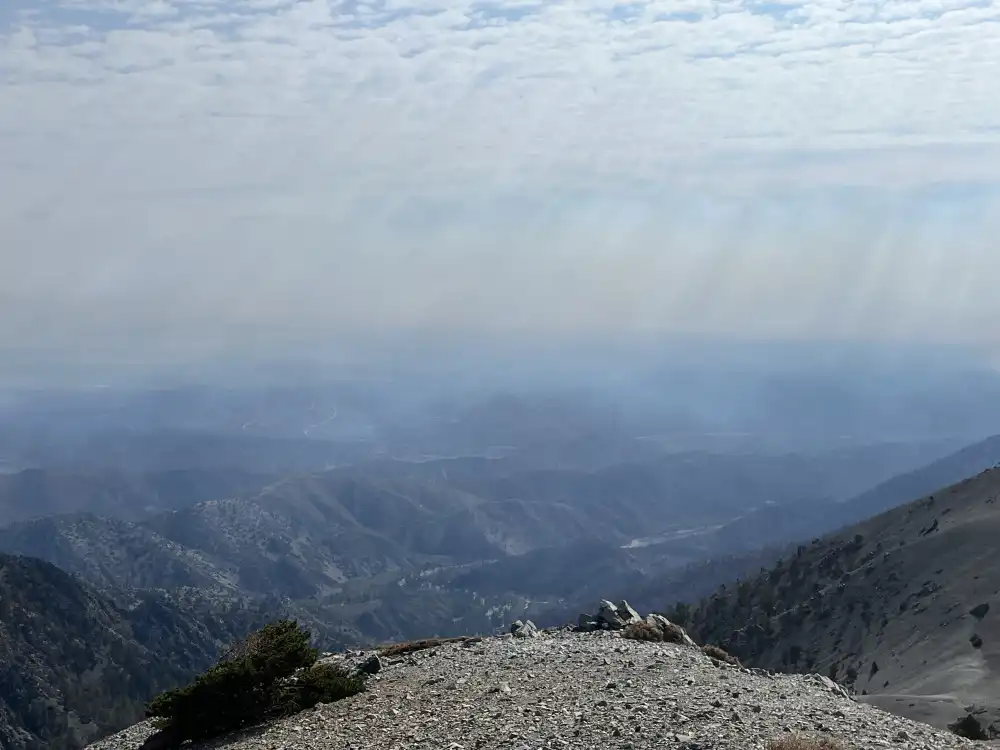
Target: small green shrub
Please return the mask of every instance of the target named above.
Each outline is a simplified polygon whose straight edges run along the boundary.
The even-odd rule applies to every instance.
[[[296,712],[322,701],[327,703],[364,690],[363,683],[337,667],[323,665],[315,666],[318,652],[309,646],[310,635],[293,621],[281,621],[269,625],[249,636],[228,652],[222,660],[187,686],[161,694],[148,704],[146,713],[174,747],[188,740],[204,740],[250,725]]]
[[[311,708],[321,702],[328,703],[347,698],[364,690],[364,683],[362,678],[353,675],[339,666],[331,664],[316,664],[303,672],[285,687],[284,695],[286,699],[284,704],[286,708],[282,713],[293,713]]]

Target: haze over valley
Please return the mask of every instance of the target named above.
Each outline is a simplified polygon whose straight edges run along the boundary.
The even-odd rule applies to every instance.
[[[606,595],[627,596],[639,608],[659,610],[711,594],[717,586],[767,568],[798,544],[993,466],[1000,460],[1000,439],[987,436],[988,407],[974,419],[955,401],[991,403],[996,382],[983,371],[944,370],[934,379],[862,360],[833,388],[819,366],[803,367],[793,374],[721,352],[646,369],[629,362],[580,369],[561,384],[525,368],[505,388],[500,373],[476,382],[468,362],[451,364],[468,375],[452,388],[441,362],[432,379],[412,370],[360,381],[243,382],[10,389],[4,403],[3,472],[0,476],[0,552],[57,566],[111,610],[101,617],[144,617],[137,600],[168,609],[193,653],[190,669],[206,666],[215,643],[269,617],[292,616],[307,624],[327,650],[425,637],[493,633],[516,618],[554,625],[571,621]],[[127,707],[77,733],[77,742],[98,736],[132,715]],[[913,404],[946,404],[933,422]],[[49,678],[38,676],[37,694],[47,695]],[[149,645],[128,635],[139,653]],[[208,617],[217,630],[200,635]],[[810,355],[787,347],[787,357]]]

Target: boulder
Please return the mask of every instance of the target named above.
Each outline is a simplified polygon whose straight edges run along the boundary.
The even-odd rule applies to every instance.
[[[518,627],[516,629],[512,629],[512,635],[516,638],[530,638],[537,637],[539,633],[538,629],[531,620],[529,620],[523,623],[517,622]]]
[[[591,632],[599,630],[621,630],[630,625],[645,622],[662,633],[670,632],[673,636],[670,640],[694,646],[694,642],[686,634],[683,630],[661,615],[651,615],[644,619],[625,599],[616,604],[607,600],[601,600],[598,605],[596,614],[580,614],[575,629],[579,632]]]
[[[684,629],[674,623],[664,616],[659,614],[651,613],[645,618],[645,622],[665,635],[664,641],[673,642],[677,642],[687,646],[696,647],[697,644],[689,637]]]
[[[599,606],[599,610],[596,619],[600,622],[605,624],[611,629],[616,630],[624,628],[626,623],[620,615],[616,606],[611,602],[606,600],[602,600]]]
[[[357,673],[363,675],[373,675],[379,672],[382,668],[382,663],[378,654],[377,653],[373,653],[357,665],[356,670]]]
[[[600,629],[600,624],[594,616],[588,614],[582,613],[578,616],[577,630],[583,632],[592,632]]]
[[[824,675],[814,674],[809,676],[819,686],[827,690],[837,696],[844,699],[852,700],[850,693],[842,686]]]
[[[625,624],[629,624],[640,621],[643,619],[636,610],[631,607],[626,600],[623,600],[617,604],[618,617],[623,620]]]

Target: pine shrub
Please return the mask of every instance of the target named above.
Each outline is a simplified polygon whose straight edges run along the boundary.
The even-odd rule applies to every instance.
[[[317,651],[309,646],[310,634],[292,621],[281,621],[269,625],[249,636],[228,652],[218,663],[185,687],[163,693],[148,704],[146,713],[174,746],[189,740],[203,740],[271,719],[288,715],[323,702],[332,702],[364,690],[364,683],[338,667],[331,665],[316,665]]]

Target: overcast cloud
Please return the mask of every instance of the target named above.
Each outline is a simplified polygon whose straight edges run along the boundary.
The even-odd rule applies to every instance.
[[[922,339],[994,346],[998,341],[1000,201],[1000,2],[965,0],[884,0],[569,2],[250,0],[3,0],[0,9],[0,349],[49,348],[76,357],[115,350],[182,358],[233,346],[292,351],[338,335],[405,330],[519,337],[606,336],[653,331],[777,337]]]

